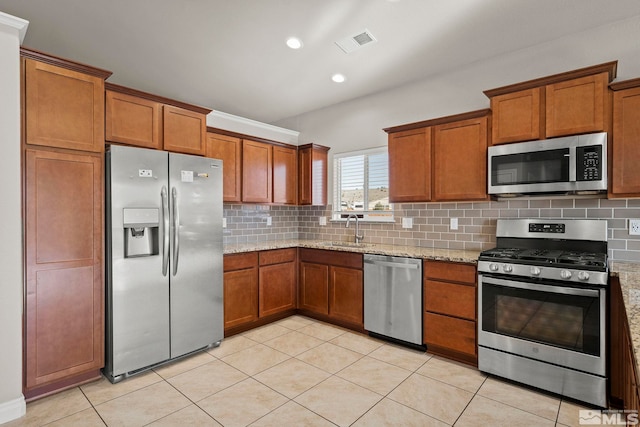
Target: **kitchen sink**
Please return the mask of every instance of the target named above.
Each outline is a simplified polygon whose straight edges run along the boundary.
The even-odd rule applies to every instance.
[[[362,248],[371,246],[373,244],[366,243],[344,242],[326,242],[322,244],[323,246],[338,247],[345,247]]]

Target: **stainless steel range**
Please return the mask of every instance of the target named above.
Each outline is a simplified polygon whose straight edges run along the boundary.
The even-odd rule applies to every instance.
[[[480,253],[478,264],[479,308],[478,331],[478,363],[479,370],[606,408],[606,293],[608,281],[607,252],[607,222],[603,220],[514,219],[497,221],[497,247]]]

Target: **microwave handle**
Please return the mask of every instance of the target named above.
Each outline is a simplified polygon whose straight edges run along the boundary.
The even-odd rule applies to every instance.
[[[599,297],[599,290],[593,289],[576,288],[557,286],[542,285],[526,282],[518,282],[510,280],[505,280],[492,277],[490,278],[482,277],[482,282],[485,283],[520,289],[546,292],[551,293],[570,295],[590,297]]]
[[[576,182],[577,178],[577,160],[578,162],[576,151],[576,147],[573,145],[569,147],[569,182]]]

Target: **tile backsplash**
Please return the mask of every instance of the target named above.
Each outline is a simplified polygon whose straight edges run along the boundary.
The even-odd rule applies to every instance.
[[[629,218],[640,218],[640,199],[618,199],[568,198],[546,199],[531,198],[500,201],[449,203],[412,203],[396,204],[395,223],[361,223],[360,228],[365,234],[364,242],[373,243],[458,249],[481,250],[495,246],[495,227],[497,218],[575,218],[606,219],[608,223],[608,243],[610,259],[640,262],[640,236],[629,236],[627,227]],[[309,207],[224,204],[224,215],[227,219],[227,227],[224,232],[224,244],[250,243],[299,238],[338,241],[349,241],[354,233],[353,224],[348,230],[343,222],[328,221],[326,226],[319,226],[319,217],[331,218],[331,207]],[[409,229],[402,228],[402,217],[413,217],[413,227]],[[450,218],[458,218],[458,230],[449,230]],[[272,223],[270,227],[266,224],[270,216]]]

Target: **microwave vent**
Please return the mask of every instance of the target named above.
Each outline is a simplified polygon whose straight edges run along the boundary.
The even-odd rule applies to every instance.
[[[365,29],[357,34],[347,37],[335,42],[337,46],[341,48],[345,53],[350,53],[361,48],[363,46],[377,42],[377,39],[373,36],[369,30]]]

